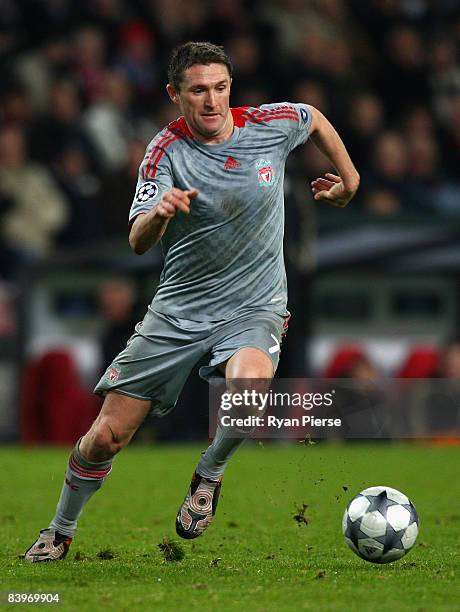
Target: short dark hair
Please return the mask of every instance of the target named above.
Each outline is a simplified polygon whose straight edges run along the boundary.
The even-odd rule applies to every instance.
[[[188,42],[175,48],[172,52],[168,70],[168,81],[179,91],[182,80],[184,71],[194,65],[208,65],[214,63],[226,65],[231,79],[232,73],[232,65],[230,60],[223,47],[215,45],[209,42]]]

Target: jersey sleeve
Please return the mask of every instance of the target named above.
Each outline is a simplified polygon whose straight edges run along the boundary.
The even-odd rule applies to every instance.
[[[129,215],[130,225],[139,214],[150,212],[160,201],[164,193],[173,187],[173,180],[170,153],[171,155],[171,149],[167,150],[163,143],[167,143],[165,136],[160,133],[150,144],[147,148],[145,156],[139,168],[138,179],[134,196]]]
[[[309,105],[302,103],[293,103],[292,106],[296,111],[298,116],[298,122],[291,122],[289,137],[288,135],[289,152],[307,141],[309,137],[312,120],[312,115]]]
[[[255,123],[264,123],[269,124],[282,132],[285,138],[286,154],[289,154],[293,149],[307,141],[309,136],[312,119],[312,114],[310,108],[307,104],[286,102],[281,102],[261,105],[257,110],[251,114],[251,120]]]

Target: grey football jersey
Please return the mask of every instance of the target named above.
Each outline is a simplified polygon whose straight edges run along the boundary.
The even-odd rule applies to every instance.
[[[130,222],[138,215],[149,211],[158,204],[163,194],[173,186],[184,190],[196,188],[200,194],[191,203],[189,216],[179,211],[169,224],[161,242],[165,260],[161,279],[150,308],[158,312],[196,321],[213,321],[227,319],[256,310],[268,310],[284,315],[286,311],[287,291],[283,254],[284,212],[283,184],[286,158],[293,149],[308,140],[312,112],[306,104],[277,103],[231,109],[235,126],[232,136],[223,143],[211,145],[202,144],[193,138],[183,117],[166,126],[150,143],[139,171],[139,178],[130,214]]]

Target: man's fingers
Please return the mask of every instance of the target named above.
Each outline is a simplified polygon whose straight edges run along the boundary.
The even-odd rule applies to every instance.
[[[189,200],[181,191],[180,194],[181,197],[177,197],[173,192],[168,193],[170,194],[165,194],[163,201],[171,205],[176,209],[178,209],[188,214],[190,212],[189,205]]]
[[[316,187],[318,186],[321,188],[326,188],[328,189],[332,187],[335,183],[331,181],[326,180],[326,179],[319,178],[312,181],[311,185]]]
[[[182,190],[174,187],[164,194],[164,197],[169,198],[180,198],[184,197],[185,191]]]
[[[341,177],[331,173],[326,173],[325,176],[329,178],[328,179],[335,183],[339,183],[342,181]]]
[[[317,200],[321,200],[325,199],[330,200],[334,200],[334,198],[328,191],[324,190],[322,191],[320,191],[314,195],[314,199]]]
[[[176,208],[171,204],[167,202],[164,202],[158,206],[158,214],[162,217],[170,218],[174,216],[176,212]]]
[[[197,189],[193,188],[189,190],[184,190],[174,187],[169,190],[166,195],[170,194],[176,197],[180,198],[185,195],[186,197],[191,198],[195,198],[199,193]]]
[[[190,212],[189,204],[181,200],[176,200],[174,204],[178,209],[187,214]]]
[[[184,192],[187,196],[189,199],[193,199],[197,197],[199,194],[198,190],[194,189],[190,190],[187,190]]]
[[[186,214],[190,214],[190,201],[196,197],[199,193],[197,189],[183,190],[174,187],[167,191],[163,196],[159,209],[159,214],[168,217],[172,217],[177,213],[178,209]]]
[[[163,205],[163,210],[169,214],[175,214],[176,209],[174,205],[172,203],[166,202]]]

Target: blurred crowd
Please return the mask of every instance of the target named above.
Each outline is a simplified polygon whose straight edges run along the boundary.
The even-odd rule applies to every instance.
[[[167,59],[172,47],[187,40],[208,40],[225,46],[234,64],[232,105],[256,105],[271,101],[302,101],[317,107],[329,117],[342,136],[363,179],[360,194],[353,206],[367,214],[386,216],[411,211],[460,216],[460,68],[457,62],[460,44],[460,13],[458,0],[218,0],[21,0],[0,0],[0,252],[0,277],[12,276],[17,265],[49,256],[55,249],[82,247],[106,239],[126,237],[128,210],[145,146],[157,131],[177,116],[165,93]],[[305,201],[308,205],[307,181],[330,169],[314,146],[300,148],[289,165],[289,173],[305,182]]]

